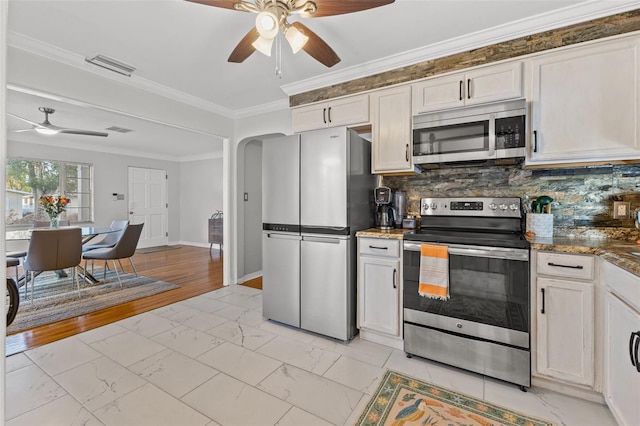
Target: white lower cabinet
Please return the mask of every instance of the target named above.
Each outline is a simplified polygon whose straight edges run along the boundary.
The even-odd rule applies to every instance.
[[[358,272],[357,289],[357,315],[360,338],[402,349],[401,282],[401,275],[400,240],[377,238],[359,238]]]
[[[537,324],[538,328],[537,339],[537,361],[538,373],[573,383],[592,386],[594,382],[594,284],[544,278],[538,277],[537,282],[538,297]]]
[[[596,357],[596,342],[601,342],[601,327],[596,325],[596,319],[601,317],[601,312],[596,310],[596,302],[602,294],[597,284],[595,256],[548,252],[536,252],[532,275],[535,292],[532,298],[533,320],[534,363],[533,374],[552,386],[567,388],[567,384],[574,386],[576,394],[587,395],[594,398],[601,386],[601,372],[597,372],[601,361],[601,356]]]
[[[607,287],[605,299],[604,391],[604,399],[619,425],[640,425],[640,357],[640,277],[634,275],[606,262],[604,276]]]

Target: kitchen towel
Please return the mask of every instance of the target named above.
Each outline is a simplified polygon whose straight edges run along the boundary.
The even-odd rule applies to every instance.
[[[448,246],[438,245],[421,244],[421,249],[420,268],[418,292],[420,296],[444,300],[449,299],[449,263]]]

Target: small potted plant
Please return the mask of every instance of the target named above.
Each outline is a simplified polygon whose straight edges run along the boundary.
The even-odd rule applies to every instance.
[[[54,196],[42,196],[40,199],[40,203],[45,211],[49,217],[50,221],[50,228],[58,228],[58,222],[60,214],[65,211],[66,207],[70,202],[69,198],[61,196],[56,197]]]

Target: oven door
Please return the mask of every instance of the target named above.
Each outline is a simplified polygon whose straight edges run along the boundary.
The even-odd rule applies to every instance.
[[[423,297],[418,294],[418,286],[420,266],[420,243],[405,241],[403,254],[404,276],[404,321],[449,332],[502,343],[523,348],[529,348],[530,317],[529,311],[530,295],[529,249],[500,248],[479,246],[449,245],[449,288],[450,298],[445,301]]]
[[[413,142],[413,158],[415,164],[425,164],[494,159],[496,155],[495,122],[493,114],[484,114],[480,115],[425,122],[421,122],[421,116],[414,117]]]

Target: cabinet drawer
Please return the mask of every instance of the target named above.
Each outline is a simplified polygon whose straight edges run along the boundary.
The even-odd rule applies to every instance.
[[[613,292],[632,306],[632,307],[640,312],[640,277],[639,277],[616,266],[608,262],[604,262],[603,276],[605,283],[609,290]]]
[[[360,238],[360,246],[359,250],[361,255],[372,255],[386,257],[400,257],[400,240],[377,238]]]
[[[552,253],[546,252],[538,252],[537,259],[537,274],[549,275],[555,277],[563,277],[584,280],[594,280],[594,260],[593,256],[565,254]]]

